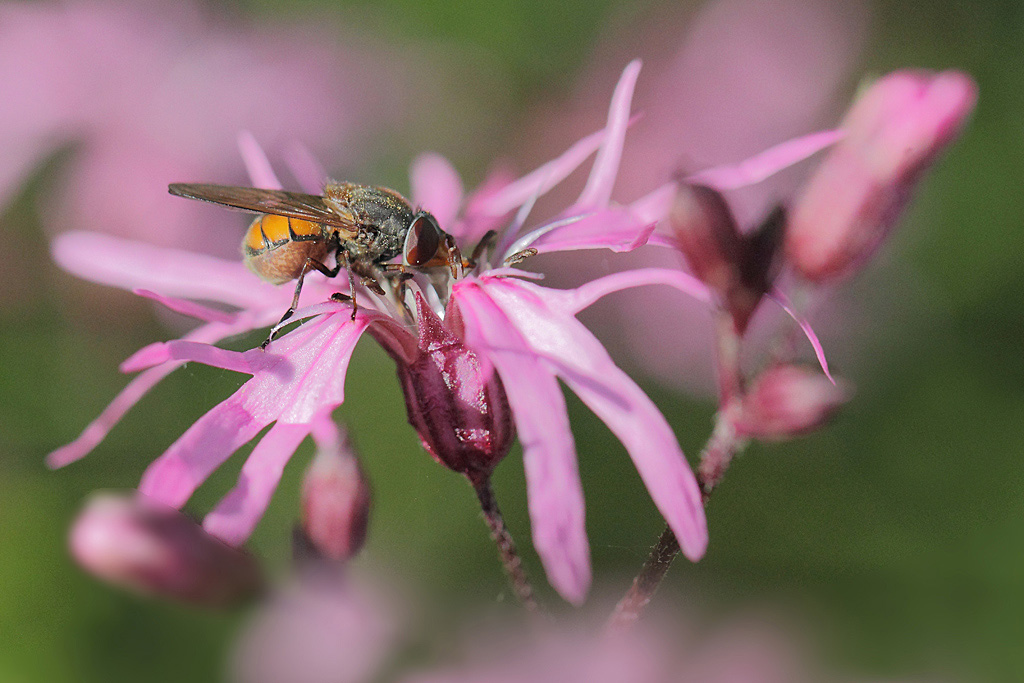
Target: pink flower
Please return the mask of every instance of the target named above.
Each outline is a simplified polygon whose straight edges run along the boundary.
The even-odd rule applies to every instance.
[[[843,87],[850,80],[867,33],[869,2],[845,0],[710,0],[694,11],[689,3],[669,3],[643,24],[617,26],[595,49],[595,58],[565,101],[541,110],[523,139],[536,141],[521,154],[529,161],[591,129],[602,114],[601,85],[613,80],[624,55],[643,57],[646,75],[638,86],[634,108],[643,116],[630,130],[614,198],[629,202],[676,173],[691,173],[707,166],[734,163],[781,141],[834,124],[842,104]],[[715,387],[711,349],[714,345],[712,323],[704,304],[682,300],[664,288],[634,289],[602,303],[584,319],[618,357],[664,385],[707,393]],[[738,187],[703,181],[724,193],[740,231],[745,232],[762,221],[776,201],[792,196],[810,168],[807,163]],[[576,269],[658,267],[679,268],[679,255],[664,249],[641,249],[609,265],[600,252],[560,259],[558,271],[574,273]],[[551,273],[555,283],[573,282],[556,271]],[[773,328],[754,321],[754,335]],[[650,353],[650,339],[659,339],[658,353]],[[665,315],[649,315],[650,310],[666,311]]]
[[[283,681],[298,683],[368,683],[375,680],[386,665],[392,664],[398,651],[398,616],[391,603],[336,568],[313,566],[307,568],[289,585],[275,592],[244,629],[235,648],[229,680],[241,683],[279,683]]]
[[[955,140],[973,109],[977,98],[977,86],[968,75],[954,71],[938,73],[898,71],[875,82],[853,104],[842,125],[846,137],[829,154],[796,201],[787,236],[787,253],[798,274],[817,284],[855,272],[873,255],[905,208],[920,177],[945,147]]]
[[[331,293],[347,290],[343,279],[310,278],[304,293],[320,303],[298,310],[295,319],[312,318],[262,351],[232,352],[210,345],[225,337],[271,324],[287,306],[292,290],[261,283],[239,263],[80,233],[65,234],[54,243],[55,257],[65,268],[90,279],[132,289],[206,322],[182,339],[146,347],[122,364],[125,371],[144,370],[78,440],[51,454],[48,463],[57,467],[84,456],[145,391],[186,360],[253,375],[236,393],[202,417],[145,471],[139,490],[175,508],[183,505],[202,482],[237,449],[273,423],[243,466],[238,485],[204,518],[204,529],[232,545],[244,543],[264,512],[287,460],[306,436],[330,440],[330,430],[318,428],[343,401],[345,373],[356,341],[369,329],[397,361],[413,423],[428,449],[441,461],[467,474],[466,463],[485,471],[503,457],[510,443],[509,411],[523,447],[534,542],[552,584],[568,601],[582,602],[590,582],[589,552],[584,523],[584,505],[573,441],[559,379],[567,384],[623,442],[656,504],[691,560],[700,558],[708,539],[697,483],[667,422],[647,396],[615,365],[598,340],[576,319],[575,314],[609,292],[647,284],[663,284],[705,300],[707,291],[696,280],[679,271],[648,269],[615,274],[570,290],[555,290],[529,281],[531,273],[502,265],[506,258],[528,248],[543,252],[595,248],[626,251],[644,243],[672,197],[665,187],[624,207],[609,200],[629,119],[630,102],[639,62],[627,67],[613,98],[606,128],[580,141],[559,157],[513,183],[489,184],[464,200],[458,175],[436,156],[423,157],[413,165],[413,202],[431,211],[460,243],[478,236],[484,225],[503,225],[494,254],[485,253],[474,269],[458,279],[417,276],[408,285],[414,301],[412,320],[389,299],[359,289],[360,312],[353,320],[350,305],[328,301]],[[534,199],[552,188],[596,150],[597,156],[584,192],[557,220],[519,235]],[[246,148],[248,166],[260,174],[253,183],[272,188],[277,182],[256,148]],[[458,416],[454,434],[436,435],[424,423],[436,409]],[[230,315],[188,300],[218,301],[240,309]],[[413,369],[425,357],[437,371],[425,374]],[[519,211],[515,221],[502,220],[510,211]],[[450,450],[454,442],[464,449],[461,455]]]
[[[231,217],[167,196],[166,184],[182,178],[212,177],[241,182],[233,139],[245,128],[276,150],[291,140],[302,139],[317,153],[353,161],[372,126],[379,130],[401,106],[402,80],[390,57],[368,48],[349,35],[343,45],[319,24],[275,22],[274,26],[241,23],[192,2],[121,3],[110,0],[70,0],[46,3],[5,3],[0,9],[0,98],[5,104],[0,113],[0,205],[6,202],[32,170],[56,149],[72,146],[56,188],[49,189],[43,214],[52,233],[72,229],[95,229],[165,245],[186,246],[232,256],[237,250]],[[370,87],[384,79],[393,87]]]
[[[94,575],[112,584],[144,593],[209,606],[224,606],[252,596],[262,585],[261,574],[254,558],[209,536],[194,522],[176,510],[140,495],[126,496],[107,493],[95,496],[80,514],[71,529],[69,543],[72,555],[81,566]]]
[[[783,617],[763,608],[755,612],[719,615],[711,626],[690,611],[676,607],[627,631],[607,632],[593,614],[577,614],[565,623],[524,623],[496,617],[473,619],[455,633],[434,634],[426,644],[421,637],[409,638],[409,616],[395,613],[395,601],[381,601],[382,590],[371,591],[351,574],[305,573],[261,608],[234,647],[230,680],[236,683],[258,683],[287,680],[302,683],[360,683],[387,679],[407,683],[790,683],[849,680],[823,668],[790,616]],[[406,613],[417,608],[414,598],[399,590]]]

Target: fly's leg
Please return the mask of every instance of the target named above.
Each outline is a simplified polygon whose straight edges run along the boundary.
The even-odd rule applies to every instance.
[[[298,277],[293,297],[291,304],[277,324],[272,327],[267,338],[261,345],[261,349],[265,350],[277,334],[286,323],[290,319],[297,309],[305,275],[311,270],[316,270],[328,277],[334,277],[340,272],[341,262],[337,263],[334,268],[329,268],[321,262],[308,256]]]
[[[409,266],[405,264],[386,264],[381,267],[380,275],[393,283],[392,288],[393,297],[395,301],[401,308],[409,321],[414,321],[415,319],[411,311],[406,303],[406,282],[414,278],[414,273],[408,271]]]
[[[497,236],[497,231],[493,230],[488,230],[474,248],[472,254],[468,260],[463,260],[463,268],[468,270],[475,267],[486,250],[490,248],[495,244]]]
[[[465,272],[465,261],[457,245],[453,236],[449,234],[445,234],[445,240],[447,255],[447,264],[450,270],[453,279],[458,277],[458,269],[461,267]]]

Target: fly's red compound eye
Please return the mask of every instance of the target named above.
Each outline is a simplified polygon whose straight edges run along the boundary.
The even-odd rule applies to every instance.
[[[423,212],[416,215],[410,226],[409,230],[406,236],[403,252],[405,263],[411,266],[422,267],[434,259],[442,245],[443,234],[434,217],[428,213]]]

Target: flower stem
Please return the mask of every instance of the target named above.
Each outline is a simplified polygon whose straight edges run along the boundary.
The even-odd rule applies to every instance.
[[[735,426],[741,410],[744,385],[740,362],[741,335],[737,331],[733,317],[724,309],[716,312],[716,366],[719,388],[719,406],[714,429],[701,454],[697,475],[703,503],[705,507],[712,492],[721,481],[732,460],[746,445],[747,441],[738,434]],[[609,631],[626,630],[636,622],[662,582],[680,548],[675,534],[666,526],[629,590],[617,604],[606,624]]]
[[[539,609],[532,586],[528,579],[522,566],[522,562],[513,539],[505,524],[492,489],[490,478],[486,477],[471,477],[470,482],[476,493],[486,522],[492,538],[498,549],[500,557],[511,584],[513,591],[522,604],[530,611],[535,612]]]
[[[617,604],[608,621],[607,627],[609,631],[621,631],[630,628],[638,619],[642,611],[650,601],[670,567],[675,556],[679,551],[678,541],[671,529],[666,526],[629,590]]]
[[[666,526],[628,591],[617,604],[608,620],[607,627],[609,631],[626,630],[636,622],[662,582],[679,550],[678,540],[670,528]],[[721,480],[733,457],[745,447],[747,441],[738,437],[732,422],[733,410],[719,412],[715,428],[702,454],[697,476],[703,502],[706,506],[711,494]]]
[[[735,320],[731,314],[725,309],[721,309],[715,312],[715,328],[716,336],[715,361],[719,392],[719,408],[722,409],[739,398],[743,392],[743,379],[740,364],[741,334],[737,331]]]

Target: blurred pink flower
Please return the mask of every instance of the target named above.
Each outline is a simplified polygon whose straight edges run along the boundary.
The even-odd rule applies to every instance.
[[[719,617],[710,628],[682,609],[668,610],[625,631],[606,632],[594,614],[577,614],[564,623],[523,623],[496,615],[471,620],[457,633],[432,634],[435,652],[425,652],[420,640],[414,653],[402,645],[401,634],[407,620],[394,612],[395,600],[381,600],[382,590],[370,590],[350,574],[306,573],[259,610],[233,650],[230,680],[239,683],[289,680],[301,683],[356,683],[385,680],[407,683],[819,683],[850,679],[825,672],[793,623],[763,608],[759,612]]]
[[[365,541],[369,519],[371,496],[369,483],[350,442],[333,421],[326,420],[319,423],[319,428],[327,429],[330,433],[318,440],[331,448],[318,449],[303,478],[301,502],[302,509],[301,522],[302,540],[309,544],[317,555],[336,561],[346,561],[359,552]]]
[[[960,72],[897,71],[871,84],[853,105],[842,123],[845,139],[831,151],[797,199],[786,236],[788,257],[798,274],[815,283],[835,280],[858,271],[873,255],[903,211],[921,175],[959,134],[977,101],[977,86],[969,76]]]
[[[381,131],[401,108],[405,77],[394,65],[394,57],[369,48],[355,37],[346,35],[344,42],[323,23],[277,21],[273,26],[241,22],[191,2],[162,3],[154,0],[128,4],[109,0],[72,0],[46,3],[6,3],[0,6],[0,98],[5,104],[0,113],[0,205],[7,201],[33,169],[53,151],[70,144],[73,152],[63,168],[62,180],[45,195],[44,217],[51,232],[88,228],[166,245],[184,246],[227,255],[237,252],[237,223],[227,216],[166,196],[166,184],[185,178],[212,177],[239,182],[234,139],[238,130],[248,129],[272,149],[280,150],[292,140],[303,140],[315,152],[350,163],[359,152],[361,139]]]
[[[398,619],[392,604],[364,585],[354,581],[335,567],[314,566],[306,568],[291,584],[279,590],[264,604],[241,634],[232,657],[230,680],[245,683],[365,683],[372,682],[397,651]]]
[[[487,185],[464,201],[457,173],[439,157],[425,157],[413,165],[414,203],[429,209],[458,241],[464,242],[488,224],[501,225],[496,250],[457,280],[430,278],[423,273],[408,283],[418,321],[388,299],[359,289],[359,313],[353,320],[350,305],[329,301],[298,310],[294,319],[314,318],[263,350],[232,352],[210,345],[228,336],[271,324],[286,307],[291,293],[259,281],[239,263],[80,233],[64,234],[54,245],[55,259],[68,270],[89,279],[136,290],[206,323],[181,340],[147,346],[123,363],[123,371],[144,370],[78,440],[51,454],[48,463],[58,467],[86,455],[141,395],[182,362],[193,361],[253,375],[237,392],[205,415],[148,468],[139,487],[143,493],[177,508],[184,504],[196,489],[232,453],[273,422],[243,466],[238,484],[204,520],[206,531],[232,544],[244,543],[263,514],[288,459],[305,437],[330,438],[330,430],[318,428],[344,399],[345,372],[357,339],[369,329],[402,367],[455,337],[472,355],[472,360],[429,386],[403,384],[407,392],[433,392],[449,401],[461,401],[468,386],[474,397],[496,370],[523,447],[534,543],[553,586],[571,602],[582,602],[590,583],[589,553],[584,522],[584,502],[564,398],[557,380],[561,379],[599,416],[625,445],[652,497],[690,559],[699,559],[708,544],[704,513],[696,481],[667,422],[647,396],[612,361],[601,344],[574,316],[606,293],[647,284],[668,285],[705,301],[708,293],[700,283],[678,270],[642,269],[593,280],[575,289],[555,290],[527,281],[531,273],[502,265],[507,258],[529,248],[542,252],[599,248],[625,252],[643,244],[669,205],[672,187],[662,187],[626,206],[610,203],[640,64],[634,61],[625,71],[614,94],[605,129],[578,142],[561,156],[513,183]],[[584,190],[556,221],[519,235],[534,200],[556,185],[596,151],[597,155]],[[263,187],[279,186],[258,149],[246,148],[248,166],[258,174],[253,183]],[[312,277],[304,291],[322,302],[345,288],[344,282]],[[222,302],[241,309],[236,313],[224,313],[186,299]],[[491,467],[505,453],[489,453],[485,465]],[[432,448],[452,440],[423,438]],[[519,211],[515,220],[498,222],[511,211]]]
[[[540,110],[523,139],[534,141],[521,155],[530,163],[546,150],[590,129],[601,114],[600,85],[612,79],[623,54],[642,56],[648,76],[638,88],[635,109],[642,117],[631,129],[614,198],[628,202],[679,173],[736,161],[779,142],[831,123],[840,110],[840,95],[867,34],[867,3],[859,0],[711,0],[694,13],[690,6],[668,5],[647,23],[615,28],[599,44],[595,58],[570,98]],[[583,319],[596,330],[614,352],[619,351],[651,377],[670,386],[706,393],[714,387],[712,324],[704,306],[656,287],[626,292],[598,306]],[[739,189],[722,187],[741,230],[747,230],[765,217],[773,202],[790,197],[808,171],[806,163]],[[552,261],[542,269],[558,284],[574,282],[574,272],[592,273],[636,267],[680,268],[680,256],[666,249],[641,249],[612,263],[596,252]],[[658,339],[658,353],[650,353],[650,339]],[[648,315],[651,310],[663,311],[664,315]]]
[[[197,524],[178,511],[139,494],[127,495],[105,493],[94,496],[75,520],[70,533],[69,544],[72,555],[84,569],[111,584],[143,593],[211,607],[221,607],[253,596],[262,586],[261,572],[255,560],[243,551],[231,547],[205,533]]]

